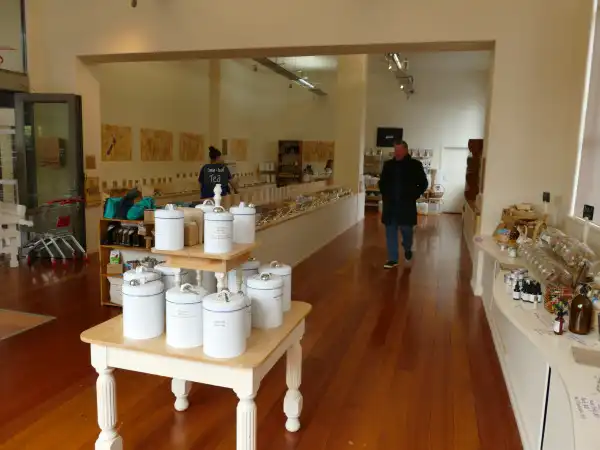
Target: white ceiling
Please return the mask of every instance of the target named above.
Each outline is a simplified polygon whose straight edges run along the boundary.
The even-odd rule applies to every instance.
[[[490,68],[492,60],[492,52],[488,51],[459,51],[455,52],[436,52],[404,53],[401,55],[408,58],[411,66],[411,70],[444,71],[464,71],[487,70]],[[337,67],[337,56],[303,56],[301,57],[289,57],[271,58],[282,64],[287,69],[293,72],[300,70],[308,71],[312,72],[317,71],[335,71]],[[370,57],[383,59],[383,55],[372,55]]]

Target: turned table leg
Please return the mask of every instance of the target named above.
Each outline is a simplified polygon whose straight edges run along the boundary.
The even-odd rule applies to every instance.
[[[286,429],[291,432],[297,432],[300,428],[300,423],[299,418],[302,410],[303,402],[303,397],[299,390],[301,384],[302,362],[302,350],[300,342],[296,342],[293,346],[288,349],[287,355],[286,381],[288,389],[284,399],[284,411],[287,417],[286,425]]]
[[[254,400],[256,395],[256,393],[249,394],[236,391],[239,401],[237,408],[237,426],[236,437],[237,439],[236,450],[256,450],[256,424],[257,408]]]
[[[190,391],[192,383],[188,381],[174,378],[173,377],[171,385],[172,392],[175,397],[175,401],[174,406],[177,411],[185,411],[189,406],[188,395]]]
[[[116,394],[116,383],[114,377],[112,368],[104,367],[106,368],[96,368],[99,375],[96,383],[98,424],[101,430],[95,445],[95,450],[122,450],[123,446],[122,439],[119,435],[116,429],[117,421]]]
[[[217,282],[217,292],[221,292],[225,287],[224,278],[225,280],[225,273],[220,272],[216,272],[215,275]]]

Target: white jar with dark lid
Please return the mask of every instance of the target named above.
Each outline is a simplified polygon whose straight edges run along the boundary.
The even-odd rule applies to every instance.
[[[271,263],[260,267],[259,273],[269,273],[280,276],[283,280],[283,295],[282,299],[283,311],[286,312],[291,309],[292,275],[292,267],[277,261],[272,261]]]
[[[155,211],[155,249],[159,250],[176,251],[184,248],[184,213],[172,204],[167,204],[164,209],[159,209]]]
[[[123,298],[123,336],[132,339],[151,339],[159,336],[164,332],[165,320],[165,302],[164,285],[161,280],[161,273],[139,266],[134,270],[127,271],[124,275],[122,288]]]
[[[233,215],[220,206],[216,206],[211,213],[204,213],[204,252],[212,254],[223,254],[231,252],[233,248]]]
[[[256,216],[256,210],[253,204],[246,205],[243,201],[237,206],[231,206],[230,211],[234,216],[233,227],[233,242],[241,244],[250,244],[255,242]]]
[[[203,349],[206,356],[218,359],[227,359],[236,357],[246,352],[246,303],[243,295],[224,290],[218,293],[210,294],[203,299]]]
[[[202,303],[207,294],[205,290],[200,287],[195,287],[187,283],[180,286],[173,287],[166,292],[166,341],[169,346],[176,348],[191,348],[201,346],[203,342],[203,316]]]
[[[254,328],[265,329],[277,328],[283,324],[283,307],[282,303],[283,287],[283,279],[279,276],[268,273],[263,273],[251,276],[247,280],[247,295],[252,303],[252,325]]]

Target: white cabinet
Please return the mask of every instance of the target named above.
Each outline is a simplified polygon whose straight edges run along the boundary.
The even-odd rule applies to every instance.
[[[541,446],[547,387],[548,371],[548,366],[539,351],[501,312],[496,310],[493,315],[499,341],[496,346],[499,358],[503,359],[502,363],[505,379],[510,395],[513,408],[523,443],[524,450],[539,450]]]
[[[566,390],[562,378],[555,372],[551,373],[544,435],[543,450],[575,450],[573,421],[568,394]]]

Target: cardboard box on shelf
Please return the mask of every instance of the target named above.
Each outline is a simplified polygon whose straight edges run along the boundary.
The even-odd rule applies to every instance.
[[[107,263],[106,273],[111,275],[116,274],[122,274],[123,272],[123,265],[121,264],[113,264],[109,263],[108,265]]]
[[[147,223],[154,223],[155,221],[155,219],[154,210],[145,210],[144,213],[144,222]]]
[[[197,222],[191,221],[185,223],[184,228],[184,246],[192,246],[200,244],[199,238],[199,234]]]

